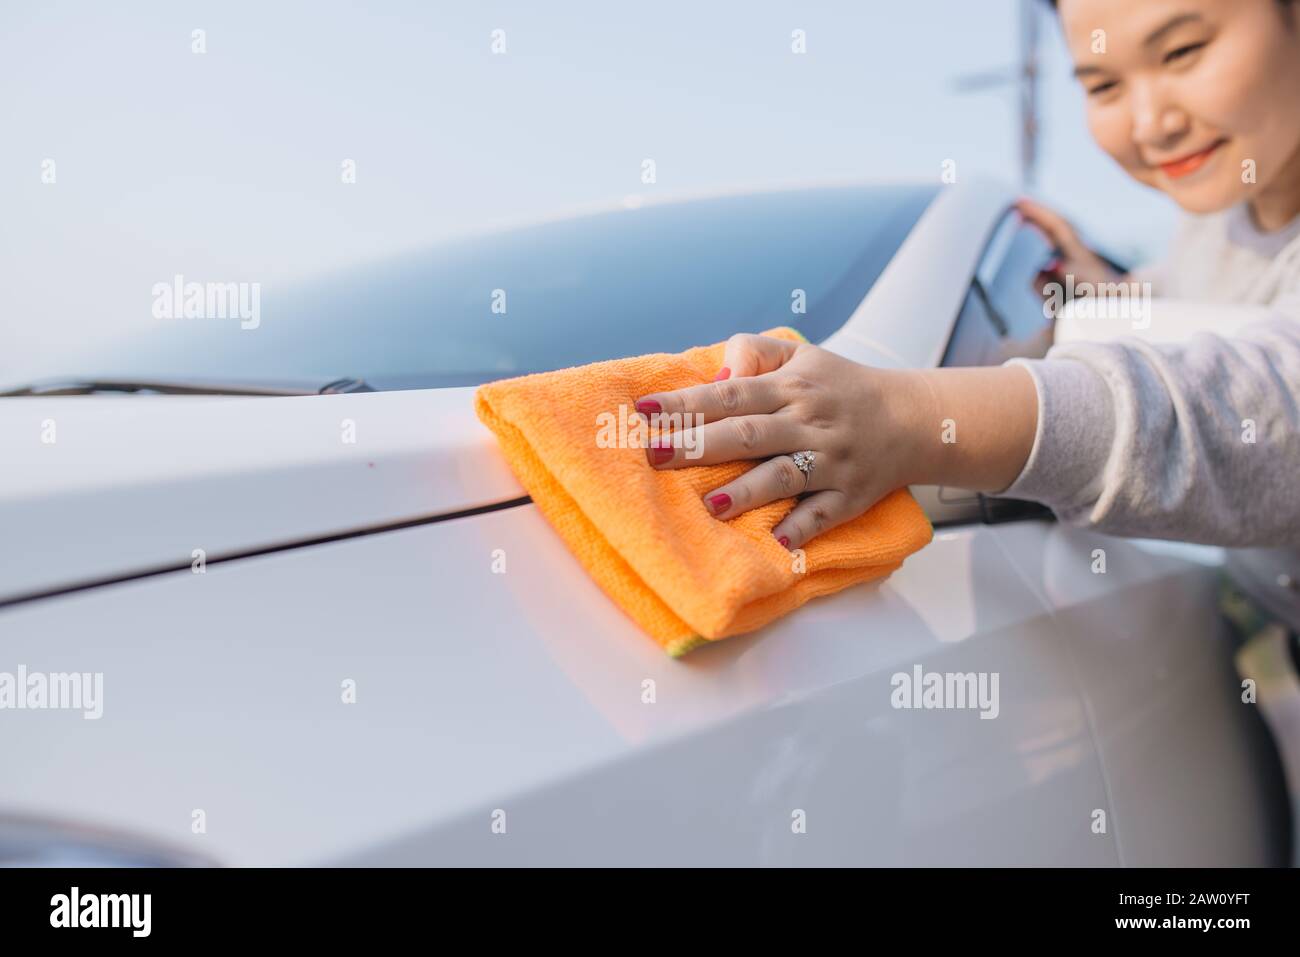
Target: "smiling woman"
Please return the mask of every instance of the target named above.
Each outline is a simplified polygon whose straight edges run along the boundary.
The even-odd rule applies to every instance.
[[[899,485],[930,484],[979,490],[1047,504],[1064,520],[1110,532],[1238,546],[1300,546],[1300,506],[1291,488],[1300,459],[1300,327],[1293,320],[1300,305],[1300,117],[1292,99],[1300,84],[1300,29],[1292,0],[1064,0],[1059,6],[1076,73],[1088,89],[1088,122],[1096,139],[1133,177],[1173,197],[1192,217],[1165,264],[1143,276],[1159,294],[1275,306],[1278,314],[1230,341],[1207,337],[1165,352],[1136,342],[1055,347],[1045,359],[1014,359],[998,369],[881,370],[863,367],[825,350],[747,336],[731,340],[718,383],[639,397],[641,403],[679,414],[705,414],[706,458],[765,460],[727,487],[704,490],[703,500],[724,521],[779,497],[802,477],[803,500],[772,532],[792,549],[860,514]],[[1059,215],[1028,201],[1020,210],[1062,253],[1043,279],[1070,288],[1120,279]],[[669,470],[689,464],[651,448],[648,466]],[[818,467],[799,476],[793,455],[814,452]],[[1300,575],[1300,558],[1286,555],[1287,581]],[[1253,449],[1257,427],[1271,437],[1267,452]]]

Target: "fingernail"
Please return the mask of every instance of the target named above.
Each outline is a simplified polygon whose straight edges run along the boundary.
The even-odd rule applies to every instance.
[[[670,444],[665,446],[651,444],[648,449],[650,462],[655,465],[661,464],[670,460],[673,455],[673,450]]]
[[[724,512],[731,506],[732,502],[730,496],[724,493],[720,493],[707,498],[711,508],[715,515]]]
[[[779,544],[783,547],[788,549],[789,545],[789,538],[786,536],[781,536],[778,540]]]
[[[648,415],[653,414],[657,414],[662,411],[660,403],[653,400],[642,400],[635,403],[635,408],[637,412]]]
[[[731,371],[729,367],[723,366],[714,378],[713,381],[721,381],[729,378]]]

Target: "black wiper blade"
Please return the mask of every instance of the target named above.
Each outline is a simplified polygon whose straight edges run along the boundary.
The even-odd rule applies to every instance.
[[[378,391],[361,379],[344,377],[323,385],[318,391],[319,394],[334,394]]]
[[[0,392],[0,396],[63,396],[108,393],[148,393],[172,395],[217,395],[276,396],[314,394],[315,390],[213,383],[182,383],[143,379],[77,379],[71,380],[52,380],[33,383]]]
[[[167,395],[281,396],[294,396],[375,391],[361,379],[345,378],[332,381],[320,387],[210,382],[176,382],[146,379],[97,379],[46,380],[0,391],[0,397],[37,396],[62,396],[110,393],[147,393]]]

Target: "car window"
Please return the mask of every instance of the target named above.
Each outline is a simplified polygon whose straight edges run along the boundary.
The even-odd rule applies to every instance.
[[[977,281],[968,292],[953,330],[951,338],[941,364],[946,367],[961,366],[985,366],[999,364],[1003,338],[986,295]]]
[[[1010,214],[999,225],[986,248],[956,322],[941,364],[945,366],[978,366],[997,365],[1014,356],[1041,357],[1050,345],[1051,324],[1045,313],[1042,297],[1035,289],[1035,279],[1052,257],[1052,248],[1039,231]]]
[[[261,320],[256,330],[242,330],[234,321],[163,320],[115,347],[84,358],[58,372],[174,380],[186,378],[246,382],[363,378],[377,389],[461,385],[623,356],[682,349],[723,340],[735,333],[791,324],[816,343],[843,324],[872,286],[938,190],[930,186],[880,186],[781,191],[642,206],[465,239],[285,288],[268,286],[261,291]]]

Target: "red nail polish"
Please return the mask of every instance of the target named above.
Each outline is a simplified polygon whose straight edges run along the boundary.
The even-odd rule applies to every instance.
[[[657,414],[662,411],[660,403],[653,400],[643,400],[635,403],[635,408],[637,412],[648,415],[653,414]]]
[[[650,445],[648,450],[651,463],[656,465],[664,463],[670,460],[673,455],[673,450],[671,446]]]
[[[781,536],[778,540],[779,544],[783,547],[788,549],[789,545],[789,540],[787,536]]]
[[[731,371],[729,367],[723,366],[713,380],[714,381],[721,381],[729,378]]]
[[[731,506],[732,502],[730,496],[724,493],[720,493],[709,497],[708,501],[715,515],[724,512]]]

